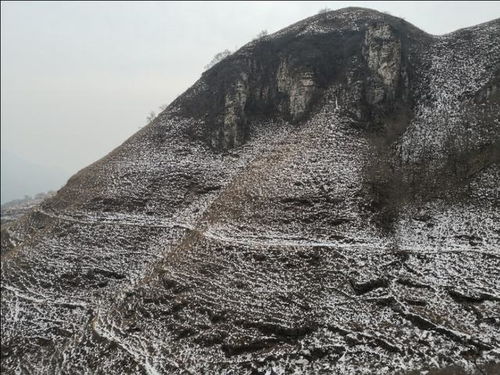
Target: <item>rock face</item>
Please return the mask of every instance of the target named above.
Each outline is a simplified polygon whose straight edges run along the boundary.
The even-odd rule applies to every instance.
[[[500,360],[500,219],[499,200],[500,98],[500,20],[440,36],[431,36],[398,18],[366,9],[349,8],[312,17],[247,45],[212,68],[150,124],[104,158],[75,174],[64,188],[17,221],[2,227],[2,372],[34,374],[203,374],[329,374],[498,373]]]
[[[221,64],[205,73],[197,84],[199,92],[195,95],[190,91],[176,101],[185,114],[196,115],[206,123],[199,138],[209,138],[213,148],[222,150],[244,145],[250,134],[249,123],[264,118],[280,118],[293,123],[303,121],[315,110],[324,104],[327,92],[335,88],[343,92],[342,98],[337,98],[337,106],[354,109],[360,119],[373,122],[377,112],[392,110],[392,105],[409,105],[408,52],[401,43],[417,32],[407,25],[400,26],[395,20],[387,24],[382,20],[370,22],[362,32],[351,28],[352,24],[341,25],[336,29],[327,29],[333,26],[328,18],[318,18],[312,26],[317,27],[319,32],[310,32],[306,29],[296,33],[292,32],[276,37],[265,37],[246,46]],[[400,35],[399,29],[409,27],[408,35]],[[428,38],[420,32],[422,38]],[[351,101],[346,103],[338,100]]]

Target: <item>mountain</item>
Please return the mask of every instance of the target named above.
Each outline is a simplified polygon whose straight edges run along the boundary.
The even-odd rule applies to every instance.
[[[251,42],[204,73],[197,82],[148,125],[102,159],[75,174],[62,189],[20,219],[2,229],[2,371],[7,374],[406,374],[495,374],[500,370],[500,213],[499,206],[500,92],[500,19],[442,36],[431,36],[399,18],[367,9],[348,8],[311,17],[269,36]]]

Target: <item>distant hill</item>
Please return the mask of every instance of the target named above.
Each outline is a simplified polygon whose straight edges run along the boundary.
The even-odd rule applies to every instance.
[[[22,198],[26,195],[31,196],[43,192],[51,190],[57,190],[65,184],[71,175],[67,172],[57,168],[40,165],[35,162],[29,161],[8,150],[2,149],[1,152],[1,200],[2,204],[9,201]]]
[[[9,223],[18,219],[38,205],[44,200],[55,195],[53,191],[45,193],[39,193],[33,196],[26,196],[23,198],[9,201],[1,205],[1,224],[3,225]]]

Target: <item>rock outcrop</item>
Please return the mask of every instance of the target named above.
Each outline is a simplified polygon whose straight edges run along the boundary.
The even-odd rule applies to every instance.
[[[495,373],[499,372],[500,240],[499,182],[500,114],[500,20],[494,21],[441,36],[431,36],[400,19],[367,9],[347,8],[306,19],[276,33],[251,42],[204,73],[200,79],[152,122],[104,158],[75,174],[58,193],[15,222],[2,226],[2,373],[109,374],[135,373],[156,374],[323,374]]]

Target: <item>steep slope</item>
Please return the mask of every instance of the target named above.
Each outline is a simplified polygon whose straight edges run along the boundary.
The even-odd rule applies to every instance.
[[[500,20],[437,37],[427,34],[400,19],[366,9],[349,8],[312,17],[243,47],[208,71],[149,125],[101,160],[76,174],[57,195],[2,231],[2,370],[8,373],[176,374],[193,373],[334,373],[343,374],[400,373],[457,366],[456,371],[495,373],[500,362],[500,230],[499,197],[500,95]]]

